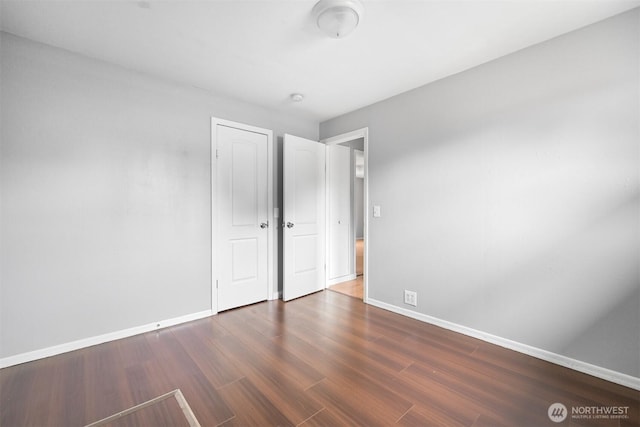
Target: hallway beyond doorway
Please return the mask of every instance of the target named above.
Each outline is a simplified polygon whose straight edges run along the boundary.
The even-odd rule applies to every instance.
[[[364,239],[357,239],[355,244],[356,248],[356,279],[339,283],[328,288],[330,290],[363,300],[363,288],[364,256],[363,258],[364,250]]]
[[[358,276],[356,279],[336,284],[328,288],[329,290],[333,291],[349,296],[357,298],[363,301],[363,276]]]

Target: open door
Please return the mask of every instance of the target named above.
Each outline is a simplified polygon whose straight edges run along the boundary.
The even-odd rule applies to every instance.
[[[325,145],[315,141],[284,134],[283,165],[283,239],[284,263],[283,300],[288,301],[321,290],[325,287]]]
[[[328,279],[327,285],[332,289],[368,301],[368,291],[367,287],[368,277],[368,214],[369,210],[367,165],[368,147],[368,127],[359,129],[321,140],[325,144],[327,155],[327,197],[328,203],[327,216],[327,249],[326,268]],[[336,206],[349,207],[351,215],[349,225],[351,229],[348,233],[342,219],[347,215],[347,210],[335,209]],[[350,159],[340,146],[350,147],[354,158]],[[353,279],[344,276],[345,267],[349,267],[349,275],[353,274]],[[351,186],[351,194],[345,190]],[[343,253],[348,246],[348,254]],[[344,189],[346,194],[339,194]],[[347,173],[346,177],[340,175]],[[353,194],[354,200],[350,200]],[[344,243],[346,237],[348,242]]]
[[[351,148],[347,146],[334,144],[326,146],[327,220],[327,263],[327,286],[356,279],[354,262],[355,258],[354,249],[355,239],[353,235],[354,230],[353,225],[352,198],[353,186]]]

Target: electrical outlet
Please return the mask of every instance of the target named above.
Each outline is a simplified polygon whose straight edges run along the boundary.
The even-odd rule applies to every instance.
[[[417,308],[417,292],[406,290],[404,292],[404,303],[408,305],[416,306]]]

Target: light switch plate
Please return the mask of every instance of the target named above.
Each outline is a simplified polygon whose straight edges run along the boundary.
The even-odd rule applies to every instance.
[[[381,207],[378,205],[374,205],[373,208],[373,217],[377,217],[375,218],[381,217]]]

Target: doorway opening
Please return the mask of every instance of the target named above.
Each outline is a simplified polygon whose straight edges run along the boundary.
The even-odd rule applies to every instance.
[[[366,301],[367,241],[367,179],[366,175],[367,139],[367,128],[332,138],[324,141],[327,146],[327,251],[327,289]]]

